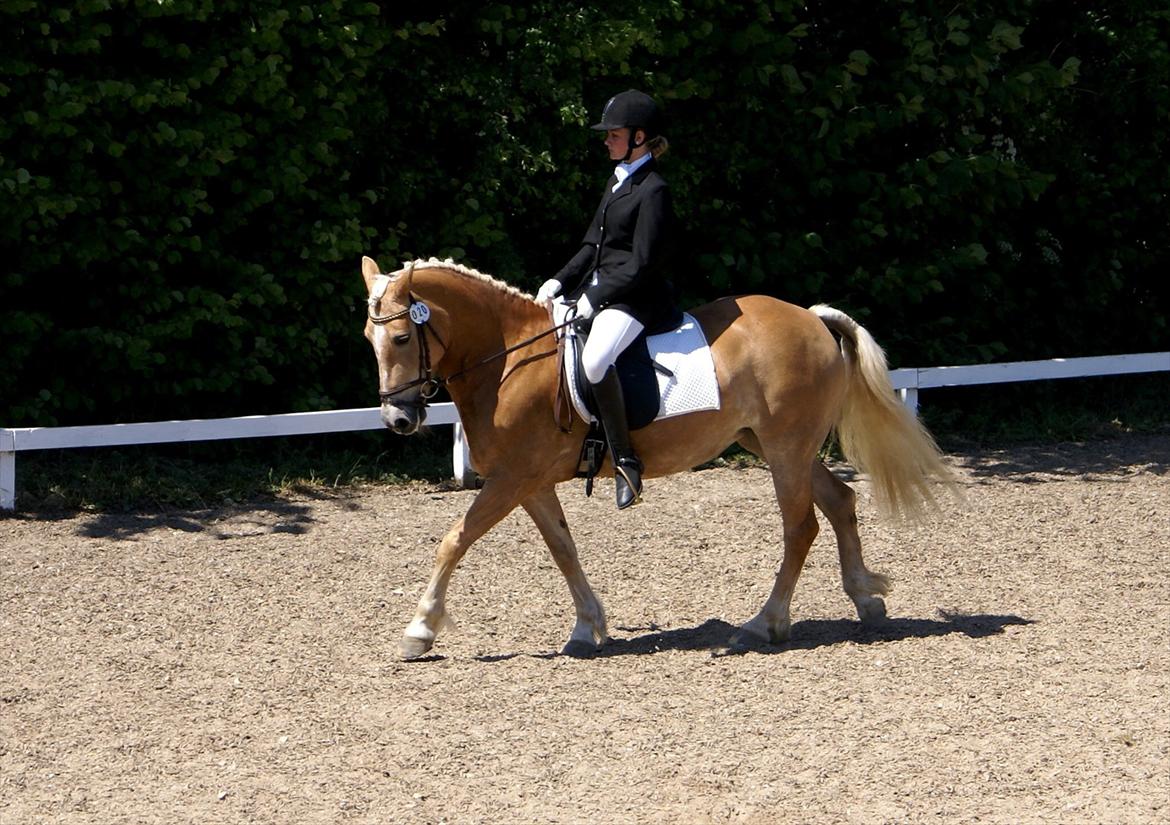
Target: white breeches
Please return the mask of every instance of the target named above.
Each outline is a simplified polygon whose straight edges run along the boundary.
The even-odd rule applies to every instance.
[[[644,329],[643,324],[622,310],[611,308],[601,310],[595,317],[586,344],[582,353],[582,365],[588,381],[595,384],[601,381],[610,367],[614,365],[618,357],[635,339]]]

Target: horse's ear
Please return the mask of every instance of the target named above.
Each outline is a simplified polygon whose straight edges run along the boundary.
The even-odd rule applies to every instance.
[[[362,274],[368,293],[372,291],[374,280],[380,273],[380,268],[376,261],[367,256],[363,256],[362,261]]]

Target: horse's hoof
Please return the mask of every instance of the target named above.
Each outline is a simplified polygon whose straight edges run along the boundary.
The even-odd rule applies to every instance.
[[[712,656],[721,656],[742,655],[747,653],[760,645],[761,640],[753,634],[746,634],[741,631],[736,633],[729,639],[724,647],[717,649],[712,652]]]
[[[858,606],[858,613],[860,621],[864,624],[879,624],[885,621],[887,617],[886,607],[882,598],[872,597]]]
[[[764,649],[768,645],[768,641],[753,632],[741,629],[732,635],[720,652],[721,655],[740,655]]]
[[[595,656],[598,650],[597,646],[591,643],[580,640],[572,639],[562,648],[561,655],[573,658],[583,659]]]
[[[400,643],[398,651],[400,660],[407,661],[417,659],[426,655],[432,648],[434,642],[408,636],[404,636]]]
[[[791,623],[786,621],[783,625],[773,627],[769,629],[769,643],[773,645],[781,645],[790,641],[791,635]]]

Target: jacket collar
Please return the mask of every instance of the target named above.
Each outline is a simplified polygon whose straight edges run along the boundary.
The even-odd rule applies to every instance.
[[[646,177],[656,168],[656,163],[655,158],[651,157],[624,180],[617,190],[610,193],[610,198],[619,198],[631,193],[633,187],[643,182]],[[610,180],[610,187],[616,180],[616,176],[611,175]]]
[[[645,153],[635,160],[630,162],[620,162],[614,171],[615,177],[622,181],[647,163],[653,161],[653,155],[649,153]]]

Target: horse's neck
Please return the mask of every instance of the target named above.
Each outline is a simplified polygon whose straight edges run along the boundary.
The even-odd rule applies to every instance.
[[[439,373],[452,379],[446,386],[456,407],[478,470],[487,477],[503,462],[509,461],[515,444],[539,438],[540,422],[553,422],[553,397],[556,379],[556,341],[551,334],[509,353],[503,352],[547,331],[553,326],[546,312],[533,302],[488,283],[470,282],[451,287],[447,293],[426,293],[448,315],[447,350],[438,367]]]
[[[540,309],[519,296],[505,293],[490,283],[461,279],[453,279],[444,285],[442,297],[436,296],[435,302],[447,312],[450,323],[446,342],[447,350],[437,368],[447,375],[474,368],[476,364],[544,329]],[[498,367],[485,371],[499,373]]]

